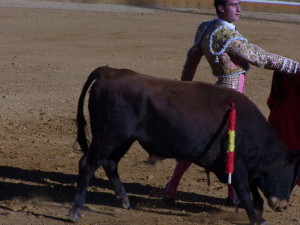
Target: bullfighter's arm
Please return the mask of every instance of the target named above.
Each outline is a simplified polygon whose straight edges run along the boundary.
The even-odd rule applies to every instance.
[[[231,54],[239,58],[248,62],[249,63],[258,67],[286,73],[291,74],[299,73],[300,68],[299,63],[276,54],[270,53],[253,44],[243,42],[239,40],[234,40],[227,47],[226,51],[229,55]]]
[[[188,51],[187,56],[187,58],[183,68],[181,79],[181,80],[185,81],[189,81],[193,80],[197,67],[203,55],[202,51],[194,46]]]

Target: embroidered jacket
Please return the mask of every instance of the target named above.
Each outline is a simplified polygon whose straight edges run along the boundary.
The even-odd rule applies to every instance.
[[[239,74],[243,74],[250,68],[249,64],[255,65],[255,66],[280,72],[291,73],[296,73],[298,63],[289,59],[265,51],[257,46],[250,43],[240,34],[235,29],[234,25],[219,19],[208,21],[200,24],[197,30],[193,47],[188,51],[187,58],[182,74],[182,80],[192,80],[194,76],[197,67],[203,55],[205,56],[211,67],[213,75],[219,78],[220,83],[226,83],[227,78],[232,78],[229,80],[238,80]]]

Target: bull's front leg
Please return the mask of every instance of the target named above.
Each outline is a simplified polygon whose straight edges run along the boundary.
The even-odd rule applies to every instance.
[[[92,158],[84,155],[79,162],[79,174],[78,178],[77,185],[75,200],[73,207],[69,212],[70,218],[73,222],[77,222],[80,216],[80,211],[83,206],[84,205],[86,196],[87,188],[89,184],[90,180],[94,174],[95,170],[96,172],[97,167],[96,165],[92,166],[93,164],[88,160]]]
[[[233,175],[233,185],[236,191],[241,202],[244,206],[246,210],[247,214],[252,225],[269,225],[269,223],[260,216],[262,215],[258,215],[255,210],[254,207],[251,196],[250,187],[249,188],[248,178],[247,174],[239,174],[241,173],[235,171]]]
[[[260,194],[258,190],[258,186],[256,184],[252,183],[252,185],[250,182],[250,188],[252,195],[253,201],[253,205],[255,209],[258,214],[258,215],[262,217],[263,213],[263,209],[264,201]]]

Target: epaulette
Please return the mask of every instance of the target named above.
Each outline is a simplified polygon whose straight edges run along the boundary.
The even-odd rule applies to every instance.
[[[211,34],[209,44],[209,48],[212,55],[218,56],[222,54],[226,49],[230,43],[234,40],[239,40],[245,42],[247,42],[247,39],[246,39],[238,32],[229,28],[226,26],[218,26]]]
[[[202,23],[199,25],[195,36],[194,44],[197,48],[199,46],[204,34],[209,27],[217,20],[215,18],[214,20],[206,21]]]

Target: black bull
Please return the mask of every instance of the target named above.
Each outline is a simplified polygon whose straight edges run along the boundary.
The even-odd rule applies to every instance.
[[[149,153],[164,158],[178,158],[188,160],[215,173],[222,183],[227,181],[227,175],[225,171],[228,138],[230,102],[234,101],[236,109],[236,133],[234,171],[232,178],[232,183],[241,202],[244,206],[252,224],[269,224],[261,217],[263,209],[263,200],[258,191],[258,187],[268,200],[270,207],[281,210],[286,208],[293,188],[299,176],[299,165],[300,151],[291,151],[286,148],[256,106],[245,96],[234,90],[200,82],[178,81],[144,75],[125,69],[115,69],[107,67],[100,67],[92,72],[85,84],[79,99],[77,117],[78,135],[77,139],[84,155],[79,162],[79,174],[74,207],[69,211],[72,221],[77,221],[80,215],[80,210],[84,205],[87,188],[90,180],[97,169],[102,165],[114,188],[117,198],[121,199],[124,208],[130,208],[130,204],[124,187],[118,175],[118,162],[129,149],[134,141],[138,141],[143,148]],[[90,90],[89,103],[90,123],[92,135],[92,140],[89,146],[85,133],[86,120],[83,113],[85,95],[93,81],[94,83]]]

